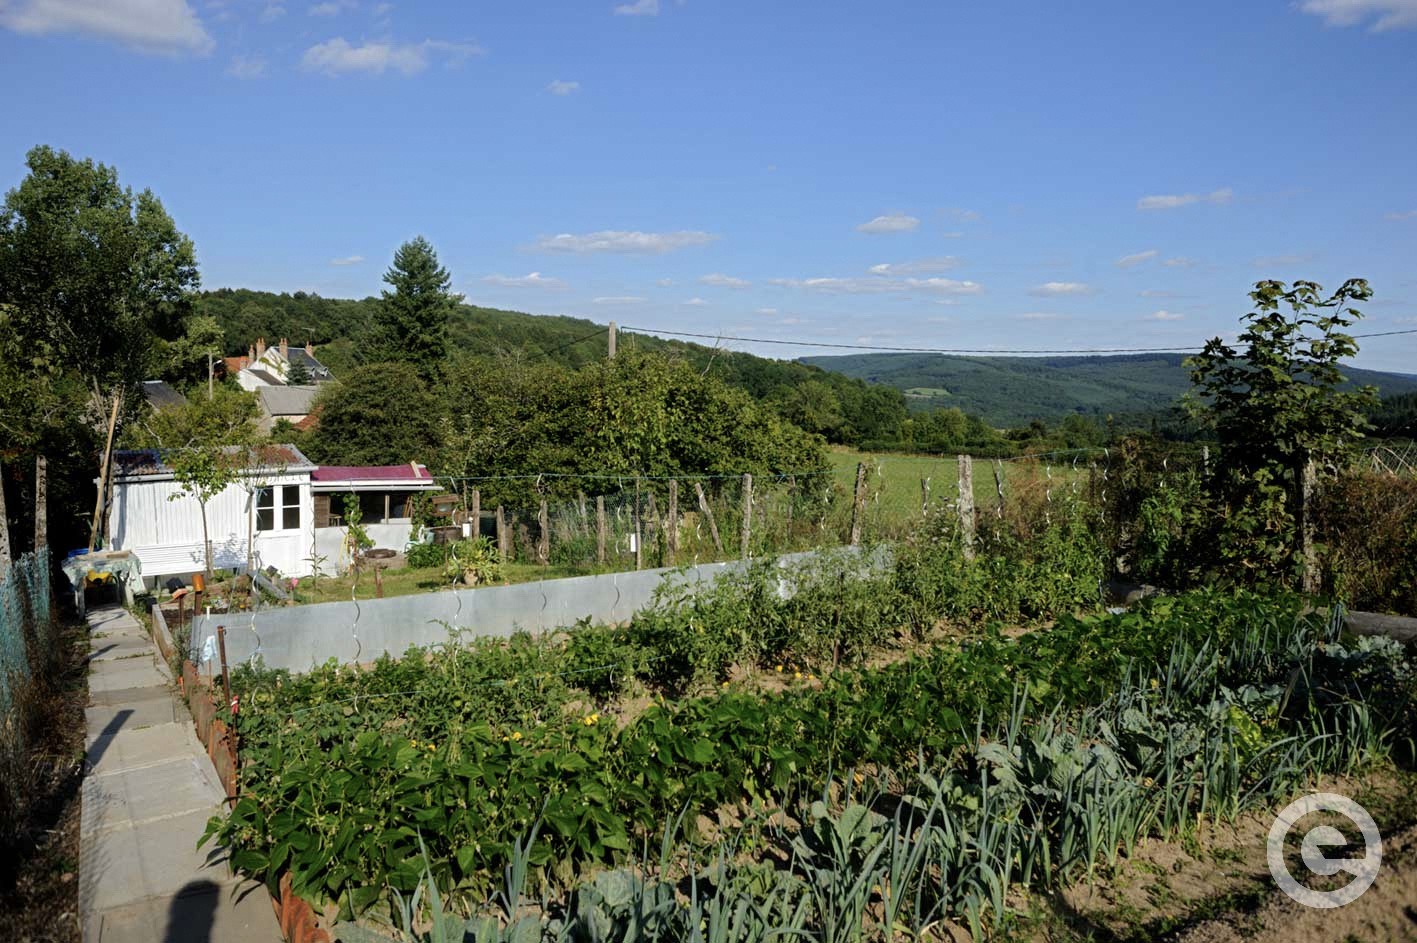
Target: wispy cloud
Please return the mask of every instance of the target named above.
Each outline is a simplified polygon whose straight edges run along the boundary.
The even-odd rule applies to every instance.
[[[1372,20],[1371,32],[1380,32],[1391,29],[1417,28],[1417,0],[1304,0],[1298,6],[1303,12],[1323,17],[1327,25],[1343,27],[1351,26]]]
[[[1062,320],[1066,316],[1053,312],[1026,312],[1016,316],[1018,320],[1035,321]]]
[[[982,214],[974,210],[965,208],[953,207],[945,211],[953,218],[961,222],[976,222],[982,219]]]
[[[956,256],[940,256],[898,263],[883,263],[871,266],[869,272],[874,275],[888,276],[929,275],[951,270],[962,264]]]
[[[598,305],[631,305],[643,303],[647,299],[639,296],[600,296],[592,299],[592,303]]]
[[[1149,261],[1157,257],[1160,252],[1155,249],[1151,249],[1127,255],[1120,258],[1115,263],[1118,267],[1125,268],[1131,268]]]
[[[636,0],[632,2],[616,5],[613,9],[614,15],[639,16],[657,16],[659,12],[659,0]]]
[[[491,274],[483,276],[481,282],[501,287],[516,288],[540,288],[552,290],[562,290],[566,288],[566,284],[561,279],[543,276],[540,272],[531,272],[523,276],[508,276],[500,274]]]
[[[914,231],[920,226],[920,220],[913,216],[899,212],[878,216],[856,227],[857,231],[864,233],[876,234]]]
[[[553,80],[546,86],[546,90],[554,95],[561,96],[567,96],[572,94],[580,89],[580,83],[576,81]]]
[[[875,294],[909,292],[950,295],[972,295],[982,293],[984,287],[976,282],[937,277],[923,278],[864,277],[819,277],[803,279],[779,278],[769,280],[770,284],[824,294]]]
[[[262,23],[270,23],[286,15],[287,11],[285,7],[278,3],[268,3],[263,9],[258,17],[258,21]]]
[[[773,316],[779,314],[779,309],[774,307],[763,307],[757,309],[755,313],[765,316]]]
[[[356,46],[340,37],[309,47],[302,57],[303,69],[334,75],[355,72],[379,74],[392,70],[411,75],[425,70],[433,58],[441,58],[446,64],[455,65],[483,51],[474,43],[460,43],[437,40],[426,40],[420,43],[369,42]]]
[[[1140,198],[1137,202],[1137,210],[1158,210],[1173,209],[1200,203],[1222,205],[1230,202],[1234,196],[1231,188],[1222,188],[1206,193],[1188,193],[1173,195],[1151,195]]]
[[[1163,262],[1163,266],[1174,268],[1189,268],[1199,264],[1197,259],[1179,256],[1168,258]]]
[[[541,237],[533,247],[541,251],[584,254],[595,253],[662,254],[686,248],[704,246],[718,239],[716,235],[700,231],[678,231],[659,233],[650,232],[605,230],[584,234],[563,234]]]
[[[744,289],[751,285],[750,281],[740,278],[720,273],[714,273],[702,276],[698,279],[699,283],[707,286],[737,289]]]
[[[309,7],[308,14],[312,16],[325,17],[336,16],[345,9],[353,7],[354,4],[345,0],[326,0],[326,2],[317,3]]]
[[[674,279],[665,277],[667,278],[659,278],[655,283],[660,287],[670,287],[675,284]]]
[[[335,258],[330,260],[330,265],[335,266],[350,266],[359,264],[364,261],[364,257],[356,254],[345,257]]]
[[[1147,320],[1162,321],[1178,321],[1183,320],[1185,315],[1165,310],[1158,310],[1144,318]]]
[[[1417,219],[1417,210],[1390,212],[1385,214],[1385,218],[1394,221],[1403,221]]]
[[[186,0],[42,0],[16,0],[0,3],[0,26],[24,34],[76,33],[114,41],[143,52],[162,54],[189,53],[203,55],[210,53],[216,44],[200,19]]]
[[[267,64],[265,59],[259,56],[236,55],[231,60],[226,70],[226,74],[236,78],[250,80],[264,76]]]
[[[698,307],[707,306],[708,302],[704,299],[700,297],[693,297],[681,303],[682,305],[687,306]]]
[[[1030,289],[1029,294],[1040,297],[1055,297],[1084,295],[1092,293],[1092,287],[1085,283],[1075,282],[1050,281]]]

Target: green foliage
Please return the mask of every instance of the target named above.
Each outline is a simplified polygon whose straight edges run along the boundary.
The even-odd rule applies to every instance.
[[[378,363],[353,369],[344,379],[332,385],[317,398],[318,424],[306,441],[308,457],[317,462],[329,464],[369,465],[404,464],[413,461],[424,461],[440,447],[437,426],[439,405],[413,365],[403,363]]]
[[[373,360],[402,363],[412,366],[426,382],[432,383],[439,374],[447,352],[448,320],[461,297],[451,291],[451,276],[439,263],[431,243],[421,235],[399,246],[384,280],[393,290],[384,292],[372,330]]]
[[[225,338],[222,329],[215,318],[202,315],[191,315],[185,319],[182,335],[165,345],[166,363],[162,365],[161,375],[165,378],[184,385],[207,380],[210,361],[222,358]]]
[[[362,508],[358,494],[350,492],[343,496],[343,514],[342,519],[346,532],[345,543],[351,559],[356,559],[366,550],[374,546],[374,542],[362,525]]]
[[[1377,404],[1373,388],[1345,391],[1340,363],[1355,356],[1359,345],[1344,331],[1362,315],[1348,304],[1372,297],[1366,281],[1352,278],[1326,299],[1319,284],[1300,280],[1291,289],[1277,281],[1260,281],[1250,295],[1257,309],[1241,319],[1246,325],[1235,347],[1215,337],[1189,363],[1196,390],[1194,408],[1216,431],[1220,446],[1211,487],[1216,504],[1217,533],[1214,539],[1223,573],[1241,580],[1290,582],[1298,571],[1298,491],[1305,464],[1313,462],[1322,469],[1336,467],[1351,452],[1367,426],[1365,411]]]
[[[127,447],[156,449],[164,452],[189,449],[216,448],[253,443],[258,436],[257,420],[260,414],[256,396],[233,385],[218,384],[209,396],[204,385],[194,391],[182,405],[161,410],[151,410],[126,430],[122,442]]]
[[[484,535],[474,538],[466,538],[449,545],[444,570],[446,576],[467,586],[473,586],[504,580],[504,567],[500,552],[490,538]]]
[[[291,363],[287,369],[284,378],[287,384],[291,386],[303,386],[313,384],[313,377],[309,368],[304,361],[297,360]]]
[[[417,542],[410,545],[405,553],[407,566],[414,569],[441,568],[445,565],[449,557],[449,544]]]

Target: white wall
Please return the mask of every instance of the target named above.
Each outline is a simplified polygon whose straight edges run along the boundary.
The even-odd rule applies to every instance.
[[[343,571],[348,567],[349,561],[345,546],[348,531],[344,526],[319,528],[314,531],[315,551],[327,559],[321,564],[322,572]],[[377,549],[387,548],[402,553],[410,540],[412,532],[411,520],[362,525]]]
[[[131,550],[139,557],[145,579],[189,574],[203,569],[201,509],[199,503],[172,480],[143,480],[115,484],[111,523],[112,549]],[[207,515],[215,568],[245,568],[248,534],[254,535],[254,550],[259,567],[273,566],[288,576],[306,576],[311,571],[308,559],[315,545],[313,503],[308,473],[260,479],[260,485],[296,485],[300,491],[300,528],[254,531],[254,502],[247,488],[235,483],[208,502]],[[279,507],[276,512],[277,527],[282,523]]]

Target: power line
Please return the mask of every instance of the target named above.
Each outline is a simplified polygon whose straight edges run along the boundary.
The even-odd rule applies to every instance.
[[[1077,348],[1069,349],[1015,348],[1011,349],[991,348],[937,348],[854,344],[814,341],[759,338],[625,326],[620,330],[722,341],[726,340],[759,344],[889,352],[908,352],[950,354],[1099,354],[1200,352],[1204,347],[1188,346],[1136,348]],[[1354,338],[1380,337],[1409,334],[1417,334],[1417,329],[1403,330],[1353,335]]]

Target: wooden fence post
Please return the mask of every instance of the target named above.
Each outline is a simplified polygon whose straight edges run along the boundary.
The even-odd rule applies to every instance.
[[[854,547],[860,544],[864,513],[865,495],[866,463],[858,462],[854,491],[849,544]]]
[[[921,480],[922,504],[922,515],[928,515],[930,499],[930,485],[931,481],[930,477],[923,477]]]
[[[502,504],[496,506],[495,521],[497,544],[499,553],[504,560],[510,560],[509,536],[505,511]]]
[[[544,493],[540,499],[538,518],[539,534],[537,546],[537,552],[538,562],[545,566],[549,564],[549,557],[550,527],[548,503]]]
[[[586,498],[584,491],[577,491],[577,499],[579,514],[581,521],[581,532],[583,536],[589,536],[589,528]]]
[[[678,537],[678,479],[671,479],[668,488],[668,502],[666,532],[666,548],[668,565],[673,566],[677,564]]]
[[[475,540],[481,537],[481,498],[480,489],[474,488],[471,493],[471,509],[470,513],[471,535]]]
[[[696,481],[695,486],[700,509],[708,523],[715,548],[718,553],[723,553],[723,547],[719,532],[712,511],[701,483]]]
[[[786,532],[786,537],[790,547],[793,530],[795,511],[795,504],[797,497],[797,484],[795,479],[795,475],[788,475],[788,493]]]
[[[607,527],[604,498],[603,494],[596,496],[596,524],[597,546],[597,562],[603,565],[606,561],[606,549]]]
[[[1315,524],[1317,480],[1316,462],[1309,458],[1300,471],[1299,510],[1302,570],[1301,587],[1304,594],[1313,595],[1318,593],[1321,583],[1321,577],[1315,543]]]
[[[36,458],[34,524],[34,549],[37,551],[47,546],[47,492],[48,488],[47,457],[40,453]]]
[[[973,489],[972,456],[958,455],[959,489],[957,506],[961,528],[963,553],[966,560],[972,560],[974,556],[975,528],[975,506]]]
[[[740,538],[740,554],[743,559],[748,558],[750,550],[752,507],[753,497],[753,479],[751,474],[745,473],[742,477],[742,520]]]
[[[662,531],[654,490],[650,488],[647,493],[647,502],[648,520],[644,539],[657,551],[659,546],[659,538]]]

